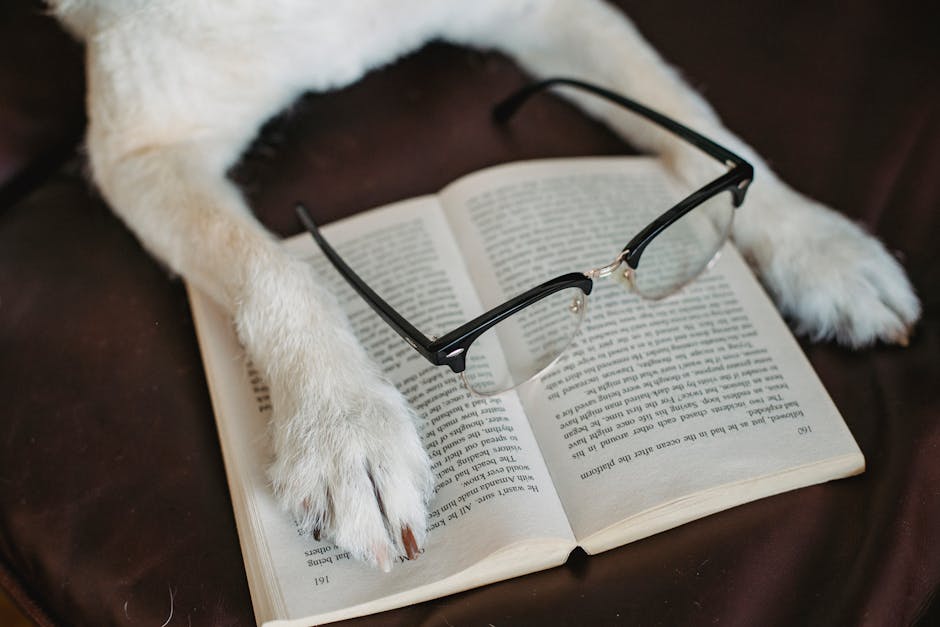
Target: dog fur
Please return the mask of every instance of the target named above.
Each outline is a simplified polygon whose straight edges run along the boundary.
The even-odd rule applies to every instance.
[[[859,347],[878,341],[904,343],[921,307],[900,266],[881,244],[847,219],[785,186],[750,148],[726,129],[703,99],[683,83],[622,14],[598,0],[401,0],[392,4],[378,0],[49,0],[54,12],[68,28],[86,42],[89,122],[87,144],[94,180],[114,210],[154,255],[211,295],[231,313],[241,341],[269,382],[275,407],[271,430],[276,458],[269,471],[275,493],[286,510],[357,557],[387,570],[395,555],[410,554],[425,541],[426,504],[432,489],[432,476],[407,403],[395,388],[384,382],[355,339],[344,316],[308,266],[287,255],[255,219],[226,173],[265,121],[307,90],[331,90],[355,82],[367,71],[436,39],[504,52],[534,76],[569,75],[602,84],[651,105],[741,154],[755,165],[757,181],[733,228],[734,240],[800,333]],[[695,150],[657,129],[598,102],[575,100],[637,147],[662,155],[681,176],[702,181],[709,165]]]

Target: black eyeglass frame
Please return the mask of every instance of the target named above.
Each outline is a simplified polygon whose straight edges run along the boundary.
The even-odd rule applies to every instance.
[[[333,266],[383,320],[420,354],[434,365],[448,365],[454,373],[462,373],[466,366],[466,356],[473,341],[492,327],[521,310],[561,290],[574,287],[589,295],[593,288],[593,277],[589,273],[573,272],[553,278],[505,302],[438,338],[428,338],[383,299],[351,268],[325,239],[304,205],[298,202],[296,209],[298,217]],[[703,202],[723,192],[730,191],[735,209],[743,203],[747,189],[753,178],[753,166],[738,155],[676,121],[637,102],[608,90],[576,79],[558,77],[543,80],[524,87],[495,106],[492,112],[494,123],[505,124],[531,96],[552,86],[561,85],[579,88],[623,107],[647,119],[693,145],[730,168],[726,173],[692,193],[654,220],[629,241],[615,261],[616,266],[625,261],[629,267],[636,271],[643,251],[655,237]]]

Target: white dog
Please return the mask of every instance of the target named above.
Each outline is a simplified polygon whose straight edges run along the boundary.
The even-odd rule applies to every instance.
[[[877,241],[839,215],[790,189],[744,144],[723,127],[708,105],[670,69],[624,16],[597,0],[346,0],[49,0],[60,19],[86,42],[90,124],[87,141],[94,178],[109,203],[151,252],[230,310],[241,341],[267,377],[274,401],[273,436],[276,459],[269,472],[281,503],[318,534],[322,532],[359,558],[388,569],[395,554],[414,556],[424,540],[426,505],[433,481],[409,408],[398,391],[380,378],[351,333],[348,323],[307,266],[288,256],[252,216],[239,190],[225,176],[264,122],[306,90],[330,90],[358,80],[367,70],[437,39],[502,51],[535,76],[550,74],[581,77],[647,103],[734,150],[755,164],[757,180],[732,236],[800,332],[861,347],[879,340],[903,344],[921,308],[900,266]],[[651,125],[586,101],[591,111],[636,146],[664,155],[680,174],[695,180],[703,161],[691,148]]]

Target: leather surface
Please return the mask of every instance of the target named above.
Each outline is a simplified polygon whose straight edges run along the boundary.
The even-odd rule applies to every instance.
[[[938,58],[931,29],[937,18],[924,4],[855,3],[849,13],[811,4],[621,2],[649,39],[715,106],[728,126],[744,137],[795,187],[862,222],[902,256],[926,309],[909,349],[879,347],[856,353],[830,345],[803,345],[867,458],[865,475],[754,502],[598,556],[575,555],[563,567],[349,623],[365,625],[684,624],[779,625],[906,624],[938,618],[935,596],[940,578],[940,403],[936,389],[940,376],[940,268],[937,260],[940,148]],[[52,37],[39,66],[0,56],[0,109],[1,139],[21,132],[28,142],[0,141],[2,161],[33,172],[0,209],[0,524],[0,583],[43,625],[163,624],[176,625],[242,625],[254,622],[205,381],[183,286],[145,253],[82,177],[80,156],[64,169],[53,159],[81,115],[79,49],[32,12],[37,5],[21,2],[3,12],[4,49],[25,50],[33,31]],[[487,107],[525,79],[504,57],[434,44],[338,93],[306,96],[289,116],[274,120],[234,173],[264,223],[281,236],[300,232],[290,203],[305,198],[322,222],[441,187],[461,174],[507,160],[540,156],[619,153],[630,148],[559,100],[534,101],[508,135],[490,127]],[[28,93],[53,93],[67,85],[80,86],[42,111],[23,100]],[[45,139],[27,133],[23,110],[42,116]]]
[[[45,176],[73,154],[76,142],[80,139],[85,123],[83,104],[84,88],[81,48],[74,40],[64,35],[56,22],[50,20],[39,3],[20,0],[8,0],[0,4],[0,209],[10,205],[41,182]]]

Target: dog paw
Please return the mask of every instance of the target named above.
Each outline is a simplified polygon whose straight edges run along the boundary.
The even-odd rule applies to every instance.
[[[295,399],[281,399],[286,415],[275,416],[272,425],[275,460],[268,470],[274,492],[283,508],[290,512],[305,530],[318,539],[329,540],[355,557],[388,572],[397,556],[415,559],[422,550],[426,534],[427,502],[433,489],[430,464],[416,431],[413,413],[396,389],[377,377],[369,376],[360,382],[342,381],[328,397],[318,401],[304,394]]]
[[[817,340],[833,339],[850,347],[864,347],[879,341],[906,346],[913,327],[920,314],[920,304],[902,267],[879,241],[841,215],[790,190],[780,190],[771,194],[752,194],[742,209],[742,219],[735,228],[735,239],[745,256],[753,265],[783,313],[793,322],[796,332]]]

